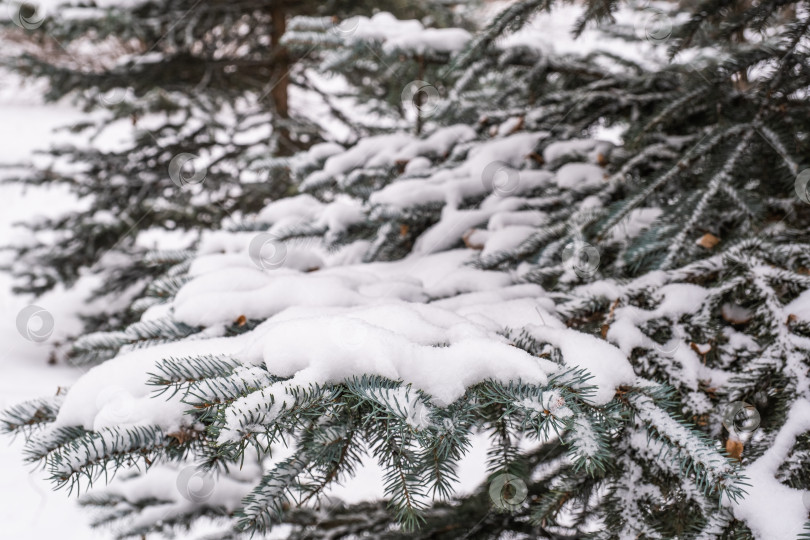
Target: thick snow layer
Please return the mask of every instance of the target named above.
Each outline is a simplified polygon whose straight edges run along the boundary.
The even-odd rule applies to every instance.
[[[381,12],[374,15],[370,18],[363,16],[359,16],[345,21],[341,26],[347,29],[352,28],[352,36],[357,39],[382,41],[412,34],[417,33],[423,30],[423,26],[419,21],[413,20],[400,20],[388,12]]]
[[[462,50],[472,37],[470,33],[460,28],[446,28],[440,29],[428,28],[420,31],[387,39],[384,45],[384,50],[391,52],[406,51],[418,54],[424,54],[431,51],[447,53],[454,53]]]
[[[796,441],[796,437],[810,430],[810,401],[800,400],[794,403],[789,412],[785,423],[780,430],[772,445],[763,455],[742,471],[751,485],[746,487],[747,495],[735,502],[725,500],[724,504],[730,507],[736,518],[745,521],[756,537],[763,540],[797,538],[802,531],[804,524],[808,519],[808,509],[803,502],[803,497],[807,492],[789,487],[779,482],[775,477],[779,468],[783,464]]]
[[[81,426],[88,430],[119,426],[156,425],[170,433],[189,423],[182,412],[189,407],[180,402],[181,395],[154,398],[151,394],[154,388],[146,384],[150,373],[156,372],[155,363],[164,358],[177,358],[192,355],[205,356],[215,351],[224,354],[231,354],[240,346],[240,340],[235,338],[219,338],[206,340],[187,340],[165,344],[152,348],[135,350],[92,368],[86,373],[69,389],[53,427],[72,426]]]
[[[624,353],[607,342],[590,335],[566,328],[560,324],[536,325],[528,327],[531,335],[537,339],[551,344],[560,349],[566,365],[573,368],[585,369],[594,377],[588,382],[596,387],[592,400],[597,405],[604,405],[613,398],[616,388],[623,385],[632,385],[636,378],[631,366]]]
[[[350,312],[345,315],[303,317],[275,324],[271,319],[259,332],[263,332],[262,343],[243,354],[246,361],[254,361],[260,353],[269,371],[282,376],[294,376],[292,383],[304,386],[317,381],[337,382],[357,374],[376,374],[408,383],[426,392],[439,405],[446,405],[461,397],[468,386],[492,377],[503,382],[520,379],[542,385],[547,379],[548,372],[556,370],[555,364],[543,362],[510,345],[480,325],[473,324],[445,310],[415,304],[385,306]],[[306,339],[314,331],[338,338],[319,340]]]
[[[515,248],[519,245],[537,230],[533,227],[522,225],[515,225],[502,228],[492,232],[486,238],[484,247],[481,253],[482,257],[506,250],[511,250]]]
[[[408,258],[397,262],[339,266],[312,273],[298,271],[284,267],[268,270],[260,270],[245,251],[240,254],[209,255],[194,262],[190,271],[196,277],[182,287],[173,301],[175,319],[190,325],[213,325],[233,322],[240,316],[256,319],[266,318],[293,306],[349,306],[375,303],[392,298],[413,302],[424,301],[429,297],[442,297],[460,293],[491,289],[512,283],[512,277],[501,272],[480,270],[462,265],[472,257],[468,251],[441,252],[428,258]],[[466,229],[460,230],[459,237]]]
[[[282,222],[293,217],[297,220],[304,219],[314,219],[322,209],[324,205],[312,196],[308,194],[302,194],[294,197],[282,198],[269,204],[258,214],[257,221],[268,223],[275,223]],[[206,249],[202,252],[211,251],[206,244],[202,244]]]
[[[398,151],[413,141],[413,137],[408,134],[399,133],[365,138],[346,152],[333,155],[326,160],[324,168],[311,174],[302,185],[302,189],[322,183],[331,179],[339,180],[341,176],[352,170],[365,167],[369,168],[389,166],[393,164]]]
[[[151,400],[145,376],[161,358],[202,354],[227,355],[290,379],[240,399],[229,411],[229,427],[222,436],[229,440],[238,436],[240,412],[259,405],[269,406],[268,419],[290,400],[294,387],[339,382],[354,376],[378,374],[422,390],[437,405],[448,405],[461,396],[469,386],[487,379],[542,383],[560,367],[511,345],[502,334],[527,327],[537,339],[560,348],[566,367],[584,368],[591,372],[595,404],[608,403],[619,385],[631,384],[635,378],[624,351],[605,341],[566,328],[557,316],[554,304],[537,285],[519,285],[517,273],[483,270],[468,264],[475,259],[514,249],[549,219],[545,213],[526,208],[534,201],[525,197],[543,188],[579,190],[604,185],[604,169],[594,164],[610,144],[581,139],[566,146],[547,147],[548,159],[566,156],[591,161],[567,163],[556,171],[530,169],[536,165],[529,156],[548,134],[519,132],[473,143],[476,133],[466,125],[440,128],[422,140],[407,134],[373,136],[346,150],[330,145],[314,148],[305,160],[324,163],[322,169],[310,175],[305,183],[316,185],[332,180],[340,184],[347,175],[358,168],[383,168],[427,158],[442,159],[457,145],[470,145],[465,160],[425,178],[399,180],[373,193],[367,206],[343,197],[324,203],[308,193],[270,203],[256,219],[267,231],[206,232],[190,267],[188,280],[170,302],[149,317],[168,316],[181,323],[209,328],[213,334],[241,319],[265,321],[240,337],[193,339],[130,351],[90,371],[68,394],[55,425],[79,425],[91,428],[154,424],[170,431],[184,425],[183,407],[177,399]],[[297,227],[310,227],[329,238],[366,219],[373,209],[395,210],[429,202],[444,203],[440,220],[420,235],[407,258],[394,262],[357,263],[368,243],[362,240],[336,253],[324,250],[319,240],[298,245],[277,239]],[[482,250],[457,249],[475,227],[473,243],[480,240]],[[459,209],[462,201],[482,196],[476,209]],[[264,244],[272,246],[273,265],[264,264]]]
[[[469,126],[462,124],[439,128],[427,137],[423,139],[415,139],[397,152],[394,157],[395,162],[408,161],[420,156],[442,157],[450,151],[455,145],[475,139],[476,135],[475,130]]]
[[[331,234],[343,233],[349,226],[363,222],[367,218],[364,210],[359,204],[337,201],[331,204],[326,205],[318,218],[313,224],[317,228],[327,228]]]
[[[613,15],[614,22],[605,22],[603,27],[588,25],[579,37],[573,37],[573,28],[577,21],[583,15],[584,7],[579,4],[556,4],[547,11],[539,12],[533,16],[531,21],[518,31],[500,41],[499,45],[503,48],[526,46],[548,55],[574,55],[579,56],[598,51],[610,53],[639,63],[649,68],[661,66],[668,62],[666,40],[660,43],[645,38],[651,16],[660,9],[669,10],[672,5],[659,1],[656,6],[649,5],[648,9],[640,10],[630,5],[621,5]],[[689,16],[686,11],[666,14],[674,28]],[[503,8],[506,2],[493,3],[491,10],[496,12]],[[626,32],[638,38],[631,40],[621,37],[621,32]],[[613,35],[605,31],[605,27],[614,29]],[[623,69],[617,62],[616,69]]]
[[[346,32],[348,41],[370,41],[382,43],[384,50],[389,53],[404,52],[419,54],[430,52],[454,53],[462,49],[471,38],[470,33],[465,30],[457,28],[424,28],[420,22],[415,20],[398,20],[391,14],[387,12],[380,12],[369,18],[364,16],[356,16],[341,22],[339,28]]]
[[[451,206],[457,207],[464,199],[483,195],[492,191],[494,177],[500,169],[518,169],[524,163],[538,141],[547,136],[546,132],[528,133],[521,132],[510,136],[481,143],[470,152],[470,158],[456,168],[441,171],[427,178],[396,182],[372,194],[370,202],[400,208],[435,202],[444,202]],[[540,178],[533,179],[540,183],[547,177],[545,172]]]
[[[544,212],[533,210],[532,211],[504,212],[495,212],[488,222],[488,229],[495,231],[503,228],[515,226],[525,226],[536,227],[547,222],[548,217]]]
[[[418,156],[410,160],[409,160],[404,169],[405,174],[412,174],[421,172],[426,170],[430,168],[431,162],[429,158],[422,156]]]
[[[614,145],[610,142],[591,139],[573,139],[565,141],[555,141],[548,145],[543,151],[544,162],[553,163],[563,158],[586,159],[592,163],[599,163],[600,157],[607,158]]]
[[[442,211],[441,220],[422,235],[417,241],[412,252],[416,254],[426,254],[449,249],[461,240],[464,234],[472,228],[485,224],[493,214],[500,212],[515,210],[524,204],[519,200],[514,198],[503,199],[495,197],[481,205],[480,209],[474,210],[457,210],[452,206],[445,206]]]
[[[599,167],[595,165],[587,163],[569,163],[564,165],[557,171],[556,178],[557,185],[561,188],[579,190],[583,190],[595,187],[599,187],[604,184],[606,176],[605,171]]]
[[[365,301],[357,289],[362,285],[361,281],[321,275],[310,275],[281,271],[273,275],[263,275],[257,270],[246,270],[238,273],[232,269],[226,269],[201,276],[185,286],[179,293],[175,306],[175,316],[177,320],[192,325],[210,325],[231,322],[242,316],[252,319],[267,317],[295,305],[322,305],[349,306]],[[262,287],[243,288],[248,283],[239,279],[244,274],[251,275],[264,282]]]

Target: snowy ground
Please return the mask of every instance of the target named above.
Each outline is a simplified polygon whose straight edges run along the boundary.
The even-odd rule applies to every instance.
[[[30,474],[30,467],[22,463],[22,440],[11,441],[4,437],[0,442],[0,538],[18,540],[54,538],[88,540],[106,538],[103,534],[92,531],[87,524],[87,515],[61,492],[53,493],[41,472]],[[28,303],[26,299],[10,295],[11,281],[8,275],[0,273],[0,367],[0,408],[37,396],[52,394],[60,387],[68,386],[80,375],[79,371],[62,366],[47,365],[49,347],[47,343],[39,344],[24,339],[16,329],[16,316]],[[80,113],[66,106],[44,106],[33,97],[31,91],[22,91],[10,85],[0,88],[0,163],[25,159],[33,149],[45,145],[51,136],[51,129],[80,117]],[[18,233],[11,227],[14,222],[63,207],[67,198],[64,193],[53,191],[29,190],[25,192],[18,186],[0,185],[0,243],[4,244]],[[55,314],[56,325],[65,329],[70,325],[66,317],[57,315],[69,311],[68,298],[53,296],[37,303]],[[3,82],[8,83],[9,79],[4,73]]]

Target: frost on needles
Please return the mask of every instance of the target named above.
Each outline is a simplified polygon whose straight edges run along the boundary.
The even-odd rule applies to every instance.
[[[353,144],[322,143],[283,161],[299,190],[219,229],[206,231],[195,250],[150,255],[169,266],[134,304],[141,321],[115,332],[87,334],[74,343],[75,353],[97,363],[64,395],[24,403],[3,414],[5,431],[25,433],[29,460],[44,464],[56,484],[81,490],[80,500],[121,537],[186,528],[215,539],[277,534],[291,538],[396,537],[469,538],[796,538],[809,532],[810,368],[810,204],[794,188],[802,175],[808,115],[786,118],[780,107],[807,113],[807,103],[796,103],[786,73],[807,59],[794,38],[810,20],[804,11],[779,27],[786,40],[752,44],[697,74],[670,66],[651,71],[612,55],[595,53],[586,59],[552,56],[528,47],[499,48],[494,36],[520,26],[542,3],[517,1],[457,53],[449,93],[418,129],[366,135]],[[680,46],[726,35],[699,11],[677,34]],[[726,412],[734,402],[747,402],[759,412],[758,429],[739,434]],[[364,499],[342,489],[377,468],[381,497]],[[741,65],[776,64],[763,77],[739,82]],[[594,136],[606,123],[624,129],[620,144]],[[730,25],[765,21],[764,6],[752,7]],[[493,82],[490,69],[509,75]],[[467,464],[485,454],[478,469]]]

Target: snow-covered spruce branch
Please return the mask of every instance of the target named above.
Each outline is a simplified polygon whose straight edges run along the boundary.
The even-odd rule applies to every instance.
[[[611,213],[609,217],[600,228],[599,234],[604,235],[612,229],[634,209],[641,205],[646,199],[660,187],[673,180],[697,160],[703,158],[709,152],[728,139],[743,133],[751,133],[753,128],[748,124],[739,124],[726,129],[713,128],[684,154],[678,161],[663,174],[645,186],[642,190],[623,201],[619,209]]]
[[[90,432],[79,426],[65,427],[55,427],[52,425],[47,425],[27,438],[26,443],[25,451],[26,460],[30,462],[37,463],[46,462],[51,453],[72,442],[80,439]]]
[[[0,416],[0,427],[3,433],[12,434],[22,433],[27,436],[33,430],[55,420],[60,406],[65,395],[61,392],[55,396],[35,399],[21,403],[4,410]]]
[[[158,426],[136,426],[128,428],[112,428],[84,433],[77,437],[62,441],[46,455],[46,464],[52,479],[58,487],[68,486],[70,492],[81,489],[80,480],[85,478],[89,487],[104,474],[109,475],[124,467],[137,467],[140,461],[146,469],[153,462],[164,456],[170,456],[176,459],[185,455],[191,449],[189,444],[180,444],[181,438],[177,435],[164,433]]]
[[[362,415],[353,422],[371,448],[378,450],[387,472],[386,488],[405,526],[416,526],[425,507],[426,489],[446,496],[450,494],[455,461],[461,457],[467,445],[470,431],[480,420],[475,420],[476,402],[496,409],[495,425],[509,418],[514,418],[517,432],[532,433],[541,440],[547,440],[555,429],[560,432],[571,422],[571,407],[577,408],[578,396],[587,396],[587,377],[575,374],[565,374],[554,379],[553,384],[577,385],[575,393],[550,389],[544,390],[524,385],[503,386],[492,383],[483,385],[464,402],[454,404],[451,410],[429,412],[428,406],[410,397],[407,390],[393,382],[377,378],[354,379],[342,394],[329,394],[333,410],[324,416],[324,409],[302,411],[298,405],[283,406],[274,418],[279,429],[293,433],[303,430],[298,446],[310,456],[307,460],[317,463],[324,453],[323,449],[315,451],[321,441],[328,441],[327,448],[337,448],[337,453],[325,464],[334,463],[322,476],[315,491],[308,490],[306,482],[301,481],[296,491],[317,493],[337,477],[345,456],[356,452],[355,443],[346,435],[323,433],[324,425],[318,418],[334,419]],[[277,513],[285,492],[279,491],[275,475],[299,475],[304,471],[294,459],[289,465],[284,463],[261,484],[250,498],[247,526],[262,528],[279,519]],[[597,461],[591,461],[597,448],[606,446],[591,427],[593,420],[583,420],[570,425],[572,455],[583,457],[577,465],[592,470],[604,467]],[[245,425],[259,426],[256,413],[242,412],[239,429],[244,430]],[[334,408],[343,403],[342,411]]]
[[[738,468],[731,459],[718,452],[715,446],[705,435],[689,426],[686,422],[673,418],[671,414],[657,405],[652,397],[640,392],[627,395],[627,402],[638,419],[642,422],[650,437],[654,437],[666,442],[661,448],[664,456],[680,462],[681,474],[694,474],[697,487],[706,495],[724,496],[733,501],[744,496],[743,481]]]
[[[689,500],[699,506],[704,516],[712,516],[716,511],[716,502],[711,498],[697,485],[693,476],[689,475],[684,475],[679,464],[667,458],[665,444],[661,440],[651,438],[645,430],[635,430],[630,433],[629,446],[635,454],[642,460],[652,463],[664,473],[677,480],[681,492]]]
[[[90,333],[76,339],[68,353],[71,362],[78,365],[94,364],[112,358],[119,350],[150,346],[156,344],[176,340],[197,333],[200,329],[167,318],[155,320],[139,321],[128,326],[124,331]]]
[[[665,258],[661,265],[665,269],[672,266],[677,255],[683,251],[687,235],[692,234],[696,223],[701,219],[711,200],[722,188],[724,183],[732,180],[732,172],[738,162],[745,154],[748,144],[754,133],[754,129],[748,129],[743,134],[737,145],[730,153],[720,169],[711,177],[702,193],[700,198],[685,223],[670,244]]]
[[[239,366],[226,376],[210,378],[206,378],[190,384],[183,389],[184,393],[183,402],[189,404],[195,409],[206,409],[210,411],[216,411],[217,406],[224,403],[230,403],[259,389],[279,381],[278,377],[270,375],[267,370],[256,366],[249,367]]]
[[[265,531],[270,529],[274,523],[280,523],[286,507],[291,506],[296,491],[300,489],[298,477],[306,472],[312,458],[311,453],[303,449],[298,454],[276,465],[274,469],[264,475],[258,485],[245,497],[243,509],[237,514],[240,520],[238,525],[240,529],[251,531]]]
[[[151,374],[148,384],[163,387],[158,394],[171,390],[175,393],[185,387],[190,386],[204,379],[211,379],[225,377],[233,373],[235,369],[242,365],[238,362],[227,357],[209,356],[180,359],[167,358],[160,361],[156,366],[157,373]]]

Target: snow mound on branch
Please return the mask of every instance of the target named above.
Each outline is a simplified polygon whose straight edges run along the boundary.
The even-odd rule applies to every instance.
[[[484,247],[481,253],[482,257],[494,254],[501,251],[511,250],[519,246],[525,240],[531,236],[537,230],[533,227],[527,226],[516,225],[502,228],[489,232],[484,242]]]
[[[555,141],[548,145],[543,151],[543,158],[545,162],[552,163],[565,158],[583,159],[587,158],[590,163],[598,163],[600,159],[608,156],[615,145],[607,141],[602,141],[591,139],[572,139],[565,141]]]
[[[155,398],[152,394],[154,388],[146,384],[160,359],[210,355],[215,351],[224,354],[232,354],[244,346],[244,337],[237,338],[220,338],[200,340],[184,340],[120,354],[116,358],[92,368],[70,388],[59,411],[53,427],[81,426],[89,430],[97,430],[105,428],[157,425],[169,433],[189,424],[184,411],[189,407],[181,402],[182,395]]]
[[[367,167],[380,167],[392,164],[394,155],[402,148],[413,141],[413,136],[406,134],[398,133],[365,138],[345,152],[335,154],[327,159],[322,169],[313,173],[306,178],[301,187],[303,189],[326,182],[331,179],[336,179],[355,169]]]
[[[265,318],[294,305],[325,305],[348,306],[363,302],[365,298],[358,292],[363,282],[322,275],[310,276],[282,270],[273,279],[258,270],[226,268],[200,277],[183,287],[177,296],[175,304],[175,318],[187,324],[208,326],[233,321],[242,316],[252,319]],[[251,286],[255,283],[262,286]]]
[[[253,344],[235,356],[241,361],[255,365],[263,363],[271,374],[289,378],[236,401],[226,414],[226,428],[220,435],[220,444],[237,440],[243,427],[239,424],[243,413],[273,403],[264,423],[293,403],[293,389],[326,383],[338,383],[359,375],[379,375],[423,391],[435,405],[446,406],[461,398],[469,386],[491,379],[506,383],[514,380],[541,385],[561,369],[556,363],[535,357],[512,345],[498,333],[502,323],[482,315],[493,308],[486,297],[478,296],[485,304],[464,304],[465,317],[446,308],[421,304],[389,304],[358,308],[337,309],[293,308],[265,322],[252,332]],[[561,348],[566,366],[588,369],[594,376],[593,382],[597,387],[593,402],[601,405],[611,400],[618,385],[633,383],[634,374],[625,357],[615,347],[593,337],[567,329],[546,311],[545,316],[554,321],[555,327],[546,332],[540,327],[530,327],[537,337]],[[502,307],[525,318],[540,307],[535,302],[527,300]],[[318,340],[310,339],[313,335],[324,336]],[[534,292],[529,287],[520,292]]]
[[[514,209],[520,206],[520,201],[512,200],[501,204],[497,207],[489,210],[482,209],[472,210],[457,210],[451,206],[445,206],[442,211],[441,220],[427,231],[417,240],[413,252],[420,254],[433,253],[451,248],[462,239],[465,232],[472,228],[486,223],[493,213],[502,209]]]
[[[587,189],[603,185],[606,177],[604,170],[597,166],[587,163],[568,163],[560,168],[557,172],[556,181],[559,188],[578,189]]]
[[[242,315],[250,319],[264,319],[294,306],[340,306],[345,307],[377,303],[386,299],[395,299],[413,302],[424,302],[430,297],[440,297],[469,292],[496,289],[513,283],[513,278],[502,272],[480,270],[465,265],[472,257],[469,251],[458,250],[421,258],[407,258],[400,261],[338,266],[315,272],[303,272],[287,268],[264,271],[257,268],[247,253],[210,255],[192,265],[191,272],[195,277],[181,288],[172,303],[175,320],[194,326],[208,326],[232,322]]]
[[[467,387],[491,378],[505,383],[515,379],[543,385],[549,373],[558,370],[555,364],[534,357],[508,344],[505,339],[478,324],[474,324],[446,310],[418,304],[377,306],[363,310],[349,310],[344,314],[303,317],[280,322],[268,321],[260,342],[240,356],[244,361],[255,362],[260,354],[269,372],[284,377],[293,377],[288,383],[305,386],[311,383],[338,382],[359,374],[378,375],[410,384],[428,394],[437,405],[448,405],[462,396]],[[314,335],[327,335],[327,339],[313,340],[308,337]]]
[[[373,41],[382,43],[385,51],[389,53],[404,51],[420,54],[431,52],[453,53],[462,49],[472,37],[468,31],[458,28],[424,28],[420,22],[415,20],[398,20],[391,14],[387,12],[380,12],[370,18],[363,16],[354,17],[341,23],[341,27],[346,28],[347,32],[351,32],[351,40],[360,41]]]
[[[400,20],[390,13],[386,12],[380,12],[371,17],[359,16],[348,19],[341,25],[347,29],[354,28],[353,37],[362,40],[370,40],[383,41],[409,35],[421,31],[424,27],[418,20]]]
[[[593,336],[565,328],[561,324],[553,326],[539,325],[526,327],[531,335],[537,339],[551,344],[560,349],[566,365],[574,368],[585,369],[594,377],[588,382],[596,387],[592,400],[596,405],[603,405],[612,400],[617,387],[624,385],[632,385],[636,378],[633,369],[624,353],[614,346]]]
[[[463,29],[457,28],[446,28],[440,29],[428,28],[412,34],[404,35],[385,41],[384,50],[389,53],[404,51],[420,54],[431,52],[453,53],[462,50],[472,37],[470,33]]]
[[[466,198],[483,196],[493,190],[494,176],[498,170],[509,169],[518,169],[526,160],[538,142],[549,135],[545,132],[520,133],[484,142],[471,149],[468,159],[455,168],[442,170],[425,179],[405,180],[393,183],[372,194],[370,200],[372,204],[386,205],[395,208],[401,208],[435,202],[444,202],[451,206],[456,207]],[[527,175],[528,184],[519,182],[523,191],[544,183],[548,176],[547,172],[537,176]]]
[[[789,412],[786,421],[775,438],[772,446],[758,459],[743,469],[743,473],[748,479],[750,487],[746,487],[747,495],[735,502],[723,501],[725,505],[730,507],[735,517],[744,521],[759,539],[797,538],[802,531],[804,524],[807,520],[808,509],[803,502],[804,491],[788,487],[777,480],[776,476],[781,466],[785,462],[799,435],[810,431],[810,403],[806,400],[799,400],[794,403]]]
[[[407,161],[415,158],[419,156],[430,156],[441,157],[448,153],[455,145],[473,140],[477,137],[474,129],[464,124],[459,124],[438,129],[424,139],[415,139],[400,150],[394,157],[394,161]]]
[[[292,219],[296,220],[303,219],[315,219],[325,205],[309,194],[303,194],[293,197],[283,198],[273,202],[266,206],[257,216],[257,221],[264,223],[277,223]]]
[[[357,144],[345,151],[331,153],[325,162],[323,168],[312,173],[305,179],[301,186],[303,190],[318,186],[331,180],[339,182],[349,173],[357,169],[389,167],[399,163],[406,163],[420,156],[433,157],[443,156],[457,144],[473,140],[477,134],[471,127],[464,125],[454,125],[438,129],[425,139],[421,139],[406,133],[388,134],[364,138]],[[274,209],[266,209],[259,215],[266,220],[268,212],[274,212]],[[273,204],[284,204],[282,200]]]

